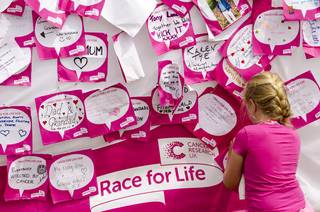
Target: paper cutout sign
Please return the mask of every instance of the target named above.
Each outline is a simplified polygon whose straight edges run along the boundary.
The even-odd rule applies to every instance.
[[[291,121],[295,128],[300,128],[319,119],[320,117],[320,88],[318,84],[311,71],[308,71],[290,80],[285,83],[286,85],[288,97],[291,107],[293,114]]]
[[[164,106],[167,105],[174,106],[178,104],[183,96],[184,80],[182,76],[180,75],[179,70],[179,65],[173,63],[169,60],[164,60],[166,61],[159,61],[158,64],[158,89],[160,104]]]
[[[221,1],[207,0],[193,0],[200,10],[201,14],[205,21],[207,25],[209,30],[211,31],[214,36],[218,35],[226,29],[235,23],[251,11],[250,3],[246,0],[230,0],[226,1],[226,0]]]
[[[88,126],[90,130],[90,137],[95,137],[107,134],[125,128],[132,126],[136,124],[136,119],[128,91],[127,91],[126,87],[121,84],[116,84],[116,85],[106,88],[102,90],[96,90],[90,91],[84,94],[85,98],[84,102],[88,121]]]
[[[81,90],[70,91],[62,92],[45,96],[39,97],[35,99],[37,109],[39,125],[43,144],[45,145],[49,144],[63,141],[86,136],[88,132],[87,127],[85,121],[85,112],[84,105],[82,100],[83,98]]]
[[[208,35],[199,35],[196,39],[197,43],[193,46],[188,47],[183,49],[184,74],[186,84],[191,84],[214,80],[214,71],[217,65],[221,60],[222,58],[218,50],[224,42],[212,42],[208,41]]]
[[[165,4],[178,14],[179,16],[184,17],[190,11],[194,4],[192,0],[163,0],[161,1]]]
[[[102,9],[105,3],[105,0],[59,0],[59,4],[58,6],[60,10],[71,12],[76,12],[78,15],[91,18],[97,20],[99,20]]]
[[[254,4],[254,10],[256,10],[253,17],[254,22],[253,29],[253,51],[255,55],[290,55],[292,52],[291,47],[298,47],[300,43],[300,26],[298,21],[284,21],[283,16],[283,9],[273,9],[263,8],[262,4]]]
[[[69,15],[66,21],[61,29],[50,25],[50,23],[44,19],[35,15],[34,16],[35,40],[38,53],[40,59],[52,59],[60,57],[67,57],[83,55],[87,54],[86,48],[86,44],[83,23],[82,18],[76,15]]]
[[[199,98],[199,122],[195,124],[184,124],[185,127],[197,137],[207,144],[210,148],[214,148],[218,145],[222,145],[226,142],[229,142],[242,127],[243,126],[244,118],[240,116],[240,105],[234,97],[229,94],[219,85],[214,88],[208,88],[203,92]]]
[[[230,65],[226,58],[224,58],[218,65],[215,72],[215,80],[226,90],[230,93],[234,95],[238,100],[242,100],[241,94],[245,86],[246,81],[242,78],[240,74]]]
[[[63,26],[66,20],[67,15],[66,15],[65,11],[59,10],[58,8],[58,4],[59,0],[49,0],[51,1],[45,0],[25,0],[25,3],[32,8],[32,10],[38,14],[42,19],[47,21],[53,26],[60,28]]]
[[[0,83],[2,83],[13,75],[20,71],[22,69],[26,67],[30,62],[30,58],[27,58],[27,57],[21,49],[16,43],[14,40],[0,37]]]
[[[150,16],[147,21],[147,26],[152,45],[157,54],[160,55],[169,51],[173,49],[177,49],[195,44],[195,37],[194,32],[192,26],[191,19],[189,13],[182,18],[178,15],[166,5],[162,4],[159,4]]]
[[[74,82],[80,81],[81,82],[101,82],[106,80],[108,67],[108,46],[107,35],[102,33],[86,33],[85,37],[86,39],[86,46],[87,54],[82,56],[71,57],[65,58],[60,58],[58,61],[58,77],[59,81]]]
[[[21,106],[15,106],[11,107],[0,107],[0,143],[1,147],[0,151],[0,155],[4,155],[4,154],[8,155],[13,154],[26,153],[31,152],[32,146],[32,124],[30,108]]]
[[[283,2],[283,13],[286,20],[312,20],[316,19],[320,17],[320,4],[319,0],[302,0],[304,1],[298,0],[282,0]]]
[[[3,1],[1,2],[0,11],[1,12],[12,15],[17,16],[22,16],[22,15],[24,12],[25,8],[25,4],[24,0],[5,0],[3,3]],[[2,9],[5,7],[6,3],[7,2],[11,2],[9,1],[13,2],[3,11]]]
[[[47,200],[48,185],[47,162],[48,158],[49,160],[49,155],[29,155],[27,156],[8,156],[7,161],[7,183],[4,196],[6,201],[19,200],[33,199],[42,200]]]
[[[220,50],[222,55],[227,58],[228,63],[246,80],[250,80],[253,76],[263,71],[264,67],[270,63],[270,59],[266,55],[262,56],[258,55],[254,55],[253,51],[252,36],[252,26],[251,19],[249,19],[240,26],[238,31],[235,32],[231,37],[223,46]]]
[[[92,160],[92,151],[81,151],[68,154],[54,156],[50,165],[49,172],[49,177],[51,194],[52,200],[54,204],[66,201],[79,199],[91,196],[97,194],[97,185],[94,164]]]
[[[304,50],[307,58],[318,57],[320,57],[320,20],[311,20],[309,21],[303,21],[302,24],[303,44]]]
[[[151,95],[152,99],[151,122],[152,126],[170,124],[193,123],[198,121],[198,97],[196,91],[192,91],[186,86],[184,86],[183,93],[183,97],[177,106],[171,106],[167,105],[163,106],[160,104],[159,93],[157,88],[154,89]]]
[[[32,63],[31,65],[32,59],[32,53],[31,48],[21,48],[21,49],[26,57],[29,58],[29,64],[3,82],[0,85],[9,86],[31,86],[31,77]]]
[[[150,97],[132,97],[131,100],[133,107],[135,115],[137,118],[137,124],[127,128],[119,130],[118,132],[111,133],[104,136],[105,141],[110,142],[121,139],[129,139],[133,140],[146,141],[149,137],[149,135],[151,124],[150,109],[151,111],[151,101]]]

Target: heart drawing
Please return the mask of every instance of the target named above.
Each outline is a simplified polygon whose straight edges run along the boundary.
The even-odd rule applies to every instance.
[[[84,57],[75,57],[74,60],[75,65],[79,68],[82,69],[88,64],[88,58]]]
[[[27,131],[22,129],[21,128],[18,132],[18,134],[21,136],[19,137],[23,137],[27,135]]]
[[[10,130],[0,130],[0,134],[4,136],[8,136],[10,132]]]

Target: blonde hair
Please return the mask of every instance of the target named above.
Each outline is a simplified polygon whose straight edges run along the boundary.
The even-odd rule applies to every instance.
[[[246,84],[244,96],[245,101],[248,102],[251,98],[257,106],[262,112],[273,120],[277,121],[281,124],[288,126],[291,126],[290,117],[292,113],[290,105],[286,92],[283,81],[281,79],[278,74],[273,73],[269,72],[264,72],[255,76]]]

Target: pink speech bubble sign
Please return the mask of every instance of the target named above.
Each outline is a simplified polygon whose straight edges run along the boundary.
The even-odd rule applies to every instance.
[[[288,98],[293,112],[293,116],[291,120],[292,123],[295,128],[300,128],[317,120],[320,118],[320,89],[318,84],[311,71],[308,71],[290,80],[285,83],[287,88]]]
[[[58,63],[58,77],[59,81],[68,82],[102,82],[106,80],[108,68],[108,46],[107,35],[103,33],[86,33],[85,37],[86,41],[87,54],[82,56],[71,57],[65,58],[59,58]]]
[[[25,4],[24,0],[13,0],[12,3],[2,12],[4,13],[16,16],[22,16],[24,12],[25,8]],[[8,0],[10,1],[12,0]]]
[[[64,10],[62,11],[74,12],[81,16],[91,18],[95,20],[99,20],[101,13],[103,7],[105,3],[105,0],[59,0],[59,4],[58,5],[59,9]]]
[[[32,8],[33,12],[34,11],[41,17],[49,22],[54,26],[61,28],[66,20],[66,13],[63,11],[58,9],[58,0],[46,1],[48,0],[25,0],[25,3]]]
[[[6,201],[21,200],[28,200],[32,199],[41,200],[47,200],[48,192],[48,181],[47,166],[47,162],[51,157],[48,155],[37,155],[11,156],[7,156],[7,184],[5,189],[5,193],[4,197]]]
[[[88,132],[85,119],[86,119],[85,109],[84,106],[82,92],[81,90],[75,90],[73,91],[68,91],[39,97],[35,99],[38,116],[38,120],[43,144],[45,145],[59,142],[63,141],[82,137],[87,136]]]
[[[1,122],[0,127],[0,143],[1,147],[0,151],[0,155],[8,154],[18,154],[27,153],[31,152],[32,148],[32,122],[30,108],[21,106],[13,106],[11,107],[0,107],[0,118]]]
[[[28,58],[30,58],[30,63],[25,67],[21,70],[6,80],[0,84],[0,85],[9,86],[31,86],[31,82],[32,58],[32,53],[31,48],[21,48],[21,49]]]
[[[185,86],[183,91],[184,93],[182,99],[177,106],[167,106],[169,105],[162,106],[160,103],[158,90],[156,87],[153,91],[151,97],[152,98],[151,121],[152,126],[158,125],[169,124],[192,123],[197,122],[198,118],[198,97],[196,91],[192,91],[187,87]]]
[[[50,160],[49,173],[49,178],[51,194],[52,200],[54,204],[67,201],[85,198],[97,194],[97,184],[92,152],[91,150],[85,150],[61,155],[53,156],[52,162]]]
[[[60,57],[64,57],[79,56],[87,54],[83,22],[82,18],[76,15],[69,15],[61,29],[57,27],[52,26],[44,19],[38,16],[34,13],[33,15],[35,36],[35,41],[39,57],[39,58],[44,60],[48,59],[52,59]]]
[[[319,1],[309,0],[302,1],[296,0],[282,0],[283,4],[283,13],[286,20],[314,20],[320,17],[320,3]]]
[[[117,132],[111,133],[104,135],[104,139],[106,142],[110,142],[121,139],[128,139],[142,141],[148,141],[151,125],[151,119],[150,115],[151,111],[151,101],[150,97],[132,97],[131,99],[135,115],[137,118],[137,124],[127,128],[122,129]]]
[[[147,27],[152,45],[156,53],[159,55],[163,54],[173,49],[178,49],[189,46],[195,44],[195,37],[190,16],[188,14],[182,18],[167,6],[163,4],[158,4],[158,5],[151,15],[149,17],[147,21]]]
[[[96,90],[90,91],[84,94],[85,98],[84,102],[85,104],[88,122],[88,126],[90,130],[90,137],[95,137],[103,135],[126,128],[132,126],[136,124],[136,119],[129,94],[125,86],[121,84],[116,84],[116,85],[106,88],[102,90]]]
[[[230,7],[226,7],[228,8],[222,12],[219,6],[219,2],[218,1],[216,5],[209,5],[209,3],[205,0],[194,0],[194,2],[200,10],[201,14],[213,35],[215,36],[221,33],[251,11],[251,7],[248,1],[246,0],[236,0],[228,1],[228,3]],[[217,17],[218,15],[219,19]]]
[[[198,35],[196,39],[197,43],[194,45],[189,47],[183,48],[182,55],[183,53],[184,73],[185,80],[187,84],[192,84],[197,83],[214,80],[214,71],[217,65],[221,60],[222,58],[218,50],[224,42],[213,42],[209,41],[207,35]]]
[[[300,26],[298,21],[285,21],[283,17],[283,11],[280,9],[272,9],[271,6],[262,1],[258,1],[257,4],[254,4],[254,10],[252,18],[254,22],[253,27],[253,51],[255,55],[290,55],[292,52],[292,47],[298,47],[300,43]]]
[[[229,142],[235,135],[239,129],[241,129],[247,120],[245,116],[240,114],[240,106],[239,102],[219,85],[214,88],[209,87],[203,92],[199,98],[199,122],[195,124],[184,124],[185,127],[197,137],[207,144],[210,148],[214,148],[218,145],[222,145],[226,142]]]
[[[191,0],[163,0],[162,2],[165,4],[177,13],[179,16],[184,17],[191,9],[194,5],[193,1]]]

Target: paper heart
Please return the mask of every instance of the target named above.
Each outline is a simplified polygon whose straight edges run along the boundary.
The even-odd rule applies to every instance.
[[[4,136],[8,136],[10,132],[10,130],[2,130],[1,129],[0,134]]]
[[[21,128],[18,132],[18,134],[21,136],[19,137],[23,137],[27,135],[27,131],[22,129]]]
[[[82,69],[88,64],[88,58],[84,57],[75,57],[74,60],[75,65],[79,68]]]

